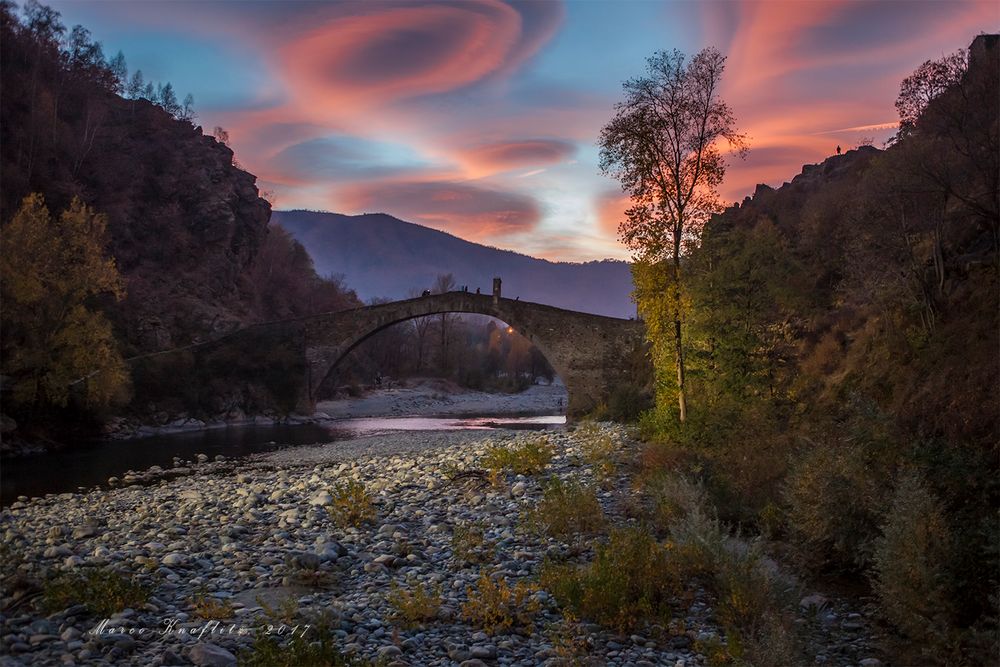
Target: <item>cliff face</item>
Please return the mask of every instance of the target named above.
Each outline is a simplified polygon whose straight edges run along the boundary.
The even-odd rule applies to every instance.
[[[7,222],[27,193],[42,192],[51,210],[62,210],[75,195],[108,217],[108,246],[127,282],[127,299],[108,308],[127,353],[157,349],[199,340],[247,321],[244,273],[266,235],[271,206],[258,195],[254,176],[235,167],[231,150],[193,125],[144,100],[123,100],[100,66],[72,61],[55,41],[31,34],[5,12],[0,43],[0,80],[4,92],[0,104],[0,166],[4,182],[0,198],[0,220]]]

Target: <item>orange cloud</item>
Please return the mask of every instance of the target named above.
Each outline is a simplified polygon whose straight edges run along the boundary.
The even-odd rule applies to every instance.
[[[513,169],[543,166],[558,163],[572,157],[576,150],[574,145],[568,141],[536,139],[493,143],[481,145],[458,151],[457,157],[476,177]]]
[[[332,210],[360,213],[367,212],[385,212],[405,220],[418,223],[474,240],[488,240],[533,229],[541,219],[541,210],[533,198],[520,194],[492,189],[464,182],[448,181],[423,181],[409,182],[384,181],[347,186],[338,190]]]
[[[594,203],[599,230],[609,237],[617,239],[619,226],[626,217],[625,212],[631,205],[629,198],[620,190],[612,190],[599,195]]]

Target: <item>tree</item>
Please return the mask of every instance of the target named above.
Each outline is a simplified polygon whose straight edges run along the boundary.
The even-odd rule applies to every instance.
[[[122,96],[126,92],[128,81],[128,71],[126,61],[123,53],[120,49],[115,56],[108,62],[108,67],[114,78],[115,88],[115,92]]]
[[[173,116],[177,116],[181,113],[181,108],[171,83],[167,82],[160,90],[158,96],[158,102],[162,108]]]
[[[39,44],[55,44],[65,31],[65,27],[60,20],[60,13],[46,6],[42,5],[35,0],[28,0],[25,4],[23,9],[25,20],[25,25],[30,33]]]
[[[73,388],[83,388],[85,404],[91,407],[106,405],[120,397],[128,382],[128,373],[120,354],[109,321],[93,305],[94,299],[104,294],[119,300],[124,294],[124,286],[113,259],[106,257],[102,242],[107,222],[105,216],[96,213],[76,198],[57,220],[53,220],[40,194],[27,196],[11,222],[2,228],[3,251],[0,267],[2,281],[3,373],[11,378],[13,384],[12,401],[26,409],[67,406]]]
[[[915,129],[917,121],[930,102],[944,92],[960,83],[967,69],[967,52],[962,49],[937,61],[928,60],[902,81],[899,96],[894,104],[900,116],[899,137],[903,137],[909,134]]]
[[[157,94],[154,88],[153,82],[148,82],[143,90],[141,97],[152,102],[155,102],[157,98]]]
[[[128,83],[125,92],[126,96],[133,100],[142,97],[145,86],[144,78],[141,70],[137,69],[133,74]]]
[[[636,258],[653,265],[668,259],[672,276],[668,283],[679,417],[683,423],[687,416],[684,357],[681,256],[684,243],[692,240],[710,215],[722,209],[717,190],[727,169],[721,144],[742,157],[747,151],[746,137],[735,128],[735,116],[718,95],[726,58],[713,48],[706,48],[688,61],[680,51],[658,52],[647,60],[647,74],[624,83],[625,100],[616,105],[614,117],[601,131],[600,171],[619,180],[632,203],[619,227],[620,238]]]
[[[442,312],[438,317],[440,349],[439,350],[438,369],[442,374],[447,375],[449,368],[449,348],[451,343],[452,331],[457,320],[457,315]],[[456,282],[452,273],[438,274],[431,290],[433,294],[443,294],[455,290]]]
[[[190,121],[196,117],[193,107],[194,103],[194,98],[192,94],[188,93],[185,97],[183,102],[183,106],[178,119]]]
[[[224,128],[220,126],[216,126],[213,130],[212,136],[219,142],[227,146],[229,145],[229,133]]]

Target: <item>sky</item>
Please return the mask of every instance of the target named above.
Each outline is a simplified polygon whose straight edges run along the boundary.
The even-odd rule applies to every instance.
[[[83,24],[111,55],[121,49],[131,71],[140,68],[147,80],[172,83],[180,98],[191,92],[200,126],[226,128],[239,165],[256,175],[278,209],[303,208],[347,213],[384,212],[474,241],[554,260],[578,261],[628,257],[615,235],[626,205],[617,182],[599,173],[597,138],[622,98],[622,82],[643,74],[646,58],[659,50],[678,49],[689,55],[712,45],[728,57],[721,94],[751,142],[747,159],[732,157],[721,194],[725,202],[741,201],[759,182],[778,187],[810,164],[869,139],[878,147],[894,132],[895,101],[900,81],[922,63],[966,47],[978,33],[1000,31],[1000,4],[992,0],[786,1],[611,2],[598,0],[565,2],[376,0],[367,2],[113,1],[51,1],[66,25]]]

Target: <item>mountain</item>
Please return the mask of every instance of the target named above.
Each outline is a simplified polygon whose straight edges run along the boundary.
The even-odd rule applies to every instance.
[[[622,261],[607,260],[582,263],[553,262],[470,242],[446,233],[404,221],[382,213],[351,216],[333,213],[294,210],[273,212],[272,221],[287,229],[310,253],[320,274],[343,274],[346,282],[365,300],[373,298],[405,298],[432,286],[437,274],[452,273],[457,285],[490,293],[494,276],[501,276],[503,295],[578,311],[624,318],[634,315],[634,307],[630,299],[632,285],[629,265]]]

